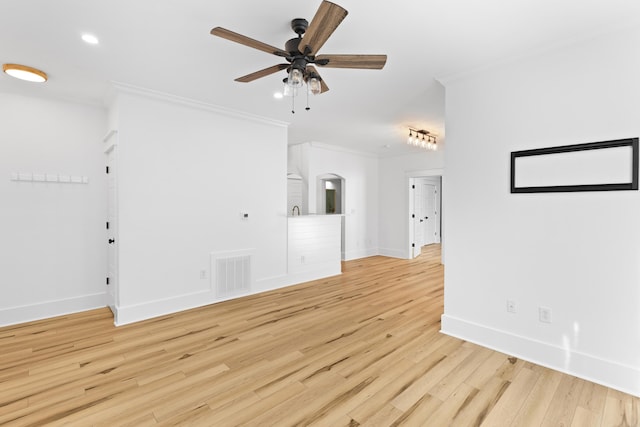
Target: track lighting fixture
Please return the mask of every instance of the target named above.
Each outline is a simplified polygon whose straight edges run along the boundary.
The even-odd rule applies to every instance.
[[[433,151],[437,150],[437,141],[436,136],[431,134],[429,131],[425,130],[412,128],[410,126],[409,131],[409,135],[407,140],[407,144]]]

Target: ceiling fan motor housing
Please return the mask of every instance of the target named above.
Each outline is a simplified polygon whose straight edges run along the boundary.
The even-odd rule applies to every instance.
[[[292,38],[285,43],[285,50],[291,54],[291,56],[295,56],[300,54],[298,50],[298,47],[302,39],[300,38]]]
[[[299,52],[298,47],[302,40],[302,36],[306,31],[309,24],[307,20],[303,18],[296,18],[291,21],[291,29],[299,36],[288,40],[285,44],[285,50],[290,53],[294,57],[299,56]]]
[[[300,37],[305,33],[307,29],[309,24],[307,20],[303,18],[296,18],[291,21],[291,27],[294,32]]]

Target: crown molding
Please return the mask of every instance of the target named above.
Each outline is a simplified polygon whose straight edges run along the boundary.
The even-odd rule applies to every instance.
[[[284,127],[288,127],[290,123],[248,113],[233,109],[192,99],[166,93],[119,82],[111,81],[111,88],[110,92],[106,98],[110,102],[120,93],[130,94],[167,102],[188,107],[212,112],[230,117],[243,119],[275,126]]]

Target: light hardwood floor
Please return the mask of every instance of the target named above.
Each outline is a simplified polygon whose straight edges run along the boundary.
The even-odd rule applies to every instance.
[[[421,257],[412,261],[375,257],[345,263],[343,275],[115,328],[108,308],[0,329],[0,425],[112,425],[285,426],[301,425],[344,426],[633,426],[640,425],[640,399],[438,333],[443,305],[443,268],[439,263],[439,246],[431,245]]]

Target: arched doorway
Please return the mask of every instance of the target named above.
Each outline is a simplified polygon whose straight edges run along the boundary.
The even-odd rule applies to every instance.
[[[341,256],[343,261],[345,258],[345,219],[344,214],[346,211],[345,201],[346,185],[346,179],[339,175],[331,173],[317,175],[316,200],[316,210],[317,214],[342,215],[341,226]]]
[[[345,200],[344,196],[345,192],[345,179],[339,175],[333,174],[324,174],[318,176],[317,183],[317,189],[316,193],[317,197],[317,214],[345,214],[344,204]]]

